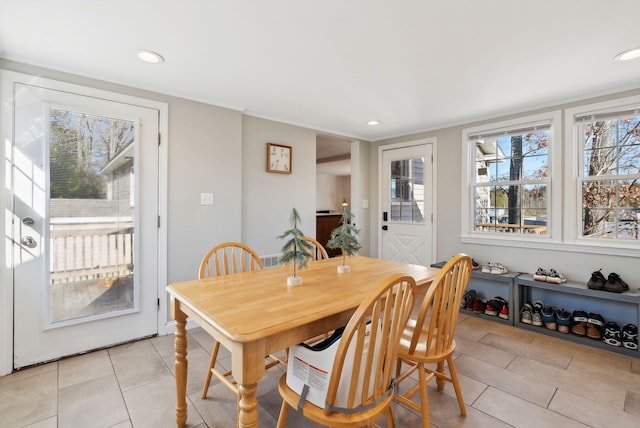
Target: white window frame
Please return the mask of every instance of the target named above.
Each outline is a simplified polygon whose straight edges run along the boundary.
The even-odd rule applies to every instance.
[[[461,204],[461,241],[465,243],[472,243],[522,247],[523,241],[527,242],[527,246],[533,248],[549,248],[550,244],[561,242],[562,194],[561,182],[562,178],[562,128],[561,123],[562,115],[560,110],[525,116],[519,118],[489,123],[483,125],[462,129]],[[527,127],[544,123],[549,124],[552,141],[548,148],[549,154],[549,174],[548,189],[549,199],[548,214],[549,222],[548,233],[543,236],[532,234],[513,234],[501,232],[476,232],[474,226],[474,175],[472,171],[476,164],[475,153],[475,144],[469,140],[471,136],[483,133],[493,133]]]
[[[565,161],[565,173],[564,177],[565,187],[565,213],[563,227],[566,235],[565,242],[573,246],[572,250],[593,253],[603,253],[615,255],[637,256],[638,249],[640,249],[640,240],[596,239],[582,237],[582,173],[580,169],[583,152],[583,146],[581,137],[578,133],[578,125],[574,118],[592,114],[612,113],[640,107],[640,96],[633,96],[602,102],[584,105],[566,109],[564,114],[566,146]]]

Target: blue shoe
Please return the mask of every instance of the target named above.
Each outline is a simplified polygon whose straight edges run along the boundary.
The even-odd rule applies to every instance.
[[[555,315],[557,326],[557,331],[561,333],[569,333],[571,325],[571,315],[565,308],[561,308],[555,311]]]
[[[557,330],[556,313],[556,309],[548,305],[544,305],[542,312],[542,321],[547,329],[553,330]]]

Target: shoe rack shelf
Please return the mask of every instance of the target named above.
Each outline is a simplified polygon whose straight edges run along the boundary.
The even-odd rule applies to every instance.
[[[512,273],[499,274],[499,275],[484,273],[478,270],[473,270],[467,290],[475,290],[479,297],[485,302],[497,296],[503,297],[509,303],[509,319],[504,319],[497,316],[492,316],[484,314],[479,314],[472,311],[464,310],[460,310],[463,314],[486,319],[514,326],[515,316],[518,312],[514,303],[514,289],[513,285],[514,279],[518,274]],[[433,267],[442,268],[445,262],[437,263],[430,265]]]
[[[608,321],[614,321],[622,327],[626,324],[631,323],[640,326],[640,290],[635,289],[622,293],[616,293],[590,289],[584,284],[567,281],[561,284],[548,283],[534,280],[531,274],[519,274],[514,277],[514,304],[510,309],[515,321],[514,325],[521,328],[610,351],[638,358],[640,357],[640,352],[622,347],[615,347],[598,340],[576,335],[572,333],[562,333],[542,327],[534,326],[520,322],[519,312],[522,304],[528,301],[534,302],[539,300],[549,305],[559,307],[565,307],[570,313],[576,309],[600,313]]]
[[[464,311],[465,314],[471,315],[510,325],[514,325],[516,309],[514,302],[514,294],[513,281],[517,274],[511,273],[499,274],[499,275],[484,273],[480,271],[473,271],[470,282],[467,289],[475,289],[479,297],[485,302],[497,296],[505,298],[509,305],[509,319],[504,319],[497,316],[492,316],[484,314],[477,314],[471,311]]]

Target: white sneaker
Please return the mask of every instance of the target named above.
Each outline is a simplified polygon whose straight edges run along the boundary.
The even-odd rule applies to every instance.
[[[492,273],[492,269],[494,265],[494,263],[490,262],[488,262],[482,265],[482,272],[484,273],[488,273],[488,274]]]
[[[541,281],[543,282],[547,281],[547,278],[549,274],[547,271],[542,268],[539,267],[536,272],[536,273],[533,274],[533,279],[537,281]]]
[[[503,274],[508,272],[508,271],[504,266],[499,263],[495,263],[491,268],[490,274]]]
[[[551,283],[560,284],[566,282],[567,279],[565,275],[556,271],[555,269],[550,269],[550,270],[545,281]]]

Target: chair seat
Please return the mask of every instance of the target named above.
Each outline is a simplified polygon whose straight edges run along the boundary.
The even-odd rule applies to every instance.
[[[325,409],[317,406],[307,401],[304,402],[301,412],[305,417],[317,423],[333,427],[347,427],[362,426],[370,424],[384,414],[387,407],[393,399],[394,395],[390,394],[377,406],[367,412],[362,412],[349,415],[341,413],[336,413],[326,414]],[[284,401],[292,408],[297,409],[301,397],[286,384],[286,373],[280,379],[278,385],[279,392]]]
[[[409,359],[416,362],[429,363],[441,361],[451,355],[455,350],[455,340],[452,340],[451,344],[444,349],[436,351],[435,345],[437,333],[433,335],[431,341],[428,340],[429,334],[428,325],[424,324],[419,334],[419,338],[414,352],[410,352],[410,347],[411,341],[415,333],[417,321],[410,318],[402,334],[399,345],[398,352],[398,358]]]

